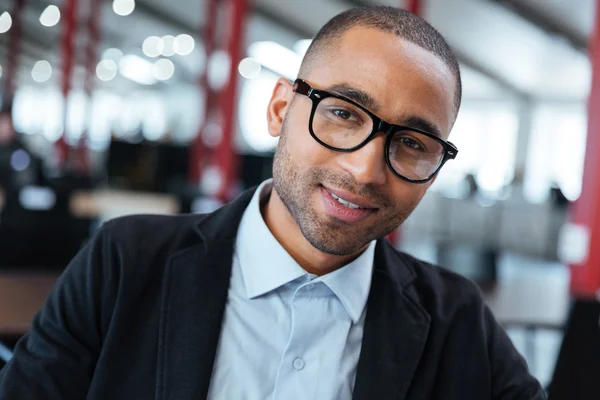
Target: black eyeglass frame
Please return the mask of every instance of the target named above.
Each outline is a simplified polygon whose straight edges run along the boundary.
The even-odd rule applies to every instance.
[[[307,96],[312,102],[312,107],[309,122],[309,131],[314,140],[323,146],[334,151],[347,153],[355,151],[363,147],[376,136],[378,132],[383,132],[386,138],[385,147],[385,160],[388,167],[394,175],[403,180],[413,183],[420,184],[428,182],[438,173],[447,161],[456,157],[458,150],[456,146],[450,142],[446,141],[431,133],[420,129],[406,126],[391,124],[382,119],[363,106],[345,97],[323,90],[315,89],[302,79],[295,79],[293,91],[299,94]],[[331,97],[336,98],[350,103],[364,111],[373,120],[373,130],[360,144],[348,149],[339,148],[329,145],[321,140],[313,131],[313,123],[315,112],[320,102],[325,99]],[[392,166],[389,153],[393,135],[397,132],[402,130],[407,130],[417,132],[426,136],[440,143],[444,149],[443,158],[436,170],[425,179],[415,180],[406,177],[397,172]]]

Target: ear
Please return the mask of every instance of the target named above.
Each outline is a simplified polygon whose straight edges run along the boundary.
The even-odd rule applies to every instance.
[[[272,96],[267,109],[267,117],[269,134],[274,137],[279,137],[281,133],[281,130],[285,116],[293,98],[293,84],[284,78],[280,78],[277,82],[273,90]]]

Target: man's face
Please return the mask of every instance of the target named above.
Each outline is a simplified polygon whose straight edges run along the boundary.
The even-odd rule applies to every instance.
[[[359,150],[348,153],[335,152],[322,146],[311,137],[308,127],[312,101],[307,97],[292,93],[290,83],[279,81],[269,107],[269,129],[271,134],[280,138],[274,161],[273,175],[275,191],[292,215],[306,239],[316,248],[328,254],[349,255],[359,251],[372,240],[382,237],[396,229],[413,211],[431,184],[414,184],[399,179],[387,167],[384,156],[385,138],[382,133]],[[425,50],[392,34],[369,28],[355,28],[347,32],[315,61],[304,79],[313,87],[324,90],[342,86],[366,92],[377,104],[367,108],[388,122],[403,125],[415,117],[427,121],[441,132],[444,139],[448,136],[455,117],[455,78],[444,62]],[[336,197],[366,207],[359,210],[343,204]]]

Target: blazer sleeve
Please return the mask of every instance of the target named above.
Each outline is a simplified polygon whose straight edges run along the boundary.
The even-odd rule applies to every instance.
[[[497,322],[488,307],[484,305],[484,322],[487,335],[488,347],[492,379],[492,396],[493,400],[546,400],[547,397],[544,390],[536,379],[529,372],[526,362],[513,345],[505,331]]]
[[[112,263],[106,226],[103,226],[71,261],[57,282],[42,308],[34,317],[30,331],[18,342],[11,360],[0,372],[0,400],[57,400],[82,399],[86,397],[95,366],[101,349],[103,333],[110,318],[111,291],[115,288],[111,283],[110,267]]]

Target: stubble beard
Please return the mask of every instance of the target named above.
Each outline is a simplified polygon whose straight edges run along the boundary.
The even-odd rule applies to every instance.
[[[412,212],[418,203],[412,204],[399,210],[390,211],[392,207],[383,207],[376,211],[378,222],[362,229],[354,229],[346,223],[330,218],[323,220],[311,205],[312,196],[319,188],[319,184],[325,182],[336,187],[351,190],[357,186],[346,177],[336,174],[324,168],[312,168],[304,173],[300,173],[301,169],[294,165],[290,156],[287,138],[287,118],[283,123],[280,139],[275,153],[273,165],[273,185],[277,194],[295,221],[302,234],[313,247],[325,253],[338,256],[345,256],[357,253],[373,240],[383,237],[395,230]],[[371,187],[368,193],[380,200],[378,204],[390,204]]]

